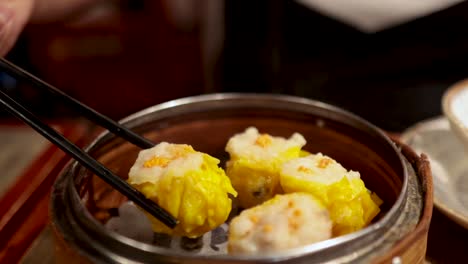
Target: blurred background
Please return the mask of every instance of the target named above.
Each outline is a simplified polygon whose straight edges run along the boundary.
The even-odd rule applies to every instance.
[[[290,94],[327,102],[346,109],[389,131],[401,131],[416,122],[441,113],[440,101],[443,93],[451,84],[468,76],[468,15],[468,3],[462,2],[398,24],[376,30],[364,30],[318,11],[300,1],[260,0],[255,1],[191,0],[168,0],[156,1],[134,0],[96,1],[95,5],[66,21],[28,25],[7,58],[79,100],[114,119],[119,119],[143,108],[172,99],[199,94],[218,92],[253,92]],[[77,115],[55,100],[0,72],[0,85],[11,93],[19,96],[46,118],[66,117]],[[2,117],[10,117],[6,112],[0,112]]]

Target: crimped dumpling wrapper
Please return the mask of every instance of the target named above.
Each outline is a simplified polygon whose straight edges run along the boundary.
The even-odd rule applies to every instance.
[[[243,158],[232,160],[228,162],[226,172],[230,179],[233,186],[239,194],[238,196],[239,204],[242,208],[249,208],[259,204],[273,197],[277,194],[283,193],[279,180],[279,168],[283,161],[298,157],[300,148],[292,148],[278,156],[278,158],[269,162],[258,162],[254,160]]]
[[[235,196],[237,195],[224,171],[218,166],[219,160],[201,152],[195,152],[188,155],[198,155],[203,160],[198,164],[194,162],[192,168],[183,168],[181,171],[181,166],[171,166],[171,164],[164,169],[157,179],[147,182],[135,184],[130,176],[129,182],[142,192],[146,197],[153,200],[179,220],[180,223],[173,229],[167,227],[155,218],[147,214],[152,223],[153,230],[157,232],[180,236],[197,237],[217,227],[226,221],[231,210],[231,199],[228,194]]]
[[[338,236],[353,232],[361,229],[369,224],[372,220],[380,211],[379,206],[382,202],[378,196],[369,192],[360,178],[358,173],[352,171],[348,172],[340,164],[326,156],[320,154],[305,157],[311,160],[306,162],[313,163],[308,167],[303,169],[303,173],[292,170],[282,169],[280,176],[281,185],[285,193],[298,192],[304,192],[311,193],[324,203],[328,209],[333,223],[333,235]],[[327,171],[327,168],[321,168],[312,162],[322,158],[330,160],[332,168]],[[298,166],[302,166],[304,159]],[[290,165],[296,161],[292,160]]]
[[[238,193],[239,206],[243,208],[249,208],[259,204],[283,192],[279,183],[279,171],[283,163],[291,159],[299,157],[302,147],[306,143],[304,138],[298,133],[293,134],[289,139],[278,137],[274,137],[267,134],[259,134],[256,128],[250,127],[243,133],[235,135],[227,143],[226,150],[230,155],[230,159],[227,163],[226,169],[226,173],[231,180],[233,186]]]

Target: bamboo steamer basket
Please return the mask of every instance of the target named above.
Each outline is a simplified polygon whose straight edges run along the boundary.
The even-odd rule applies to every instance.
[[[229,137],[249,126],[254,126],[273,135],[289,137],[294,131],[303,134],[308,142],[305,149],[313,153],[320,152],[330,156],[342,164],[345,168],[359,171],[367,187],[378,194],[383,200],[382,211],[369,227],[353,233],[310,245],[269,255],[235,257],[222,252],[213,256],[191,251],[183,252],[170,247],[140,242],[105,228],[104,224],[119,205],[125,202],[125,198],[77,163],[72,161],[63,171],[54,186],[51,198],[51,224],[55,239],[57,263],[282,263],[424,263],[428,230],[432,213],[432,179],[428,159],[424,155],[418,156],[407,146],[389,137],[379,129],[362,119],[346,111],[324,103],[302,98],[278,95],[244,94],[213,94],[175,100],[148,108],[130,116],[120,122],[157,143],[162,141],[191,144],[195,149],[211,154],[224,162],[228,157],[224,147]],[[118,175],[125,179],[139,149],[105,131],[86,148],[87,152],[99,160]]]

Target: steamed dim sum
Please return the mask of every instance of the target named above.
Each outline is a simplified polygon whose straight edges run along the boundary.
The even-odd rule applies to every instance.
[[[152,148],[141,151],[129,174],[128,182],[143,193],[146,197],[153,200],[177,218],[180,222],[174,230],[170,229],[153,217],[148,215],[152,222],[153,230],[157,232],[190,237],[198,237],[220,225],[225,222],[231,210],[231,200],[229,195],[235,196],[237,195],[224,171],[218,166],[219,160],[204,153],[198,152],[188,145],[167,143],[163,142]]]
[[[302,149],[306,145],[306,141],[302,135],[295,133],[288,139],[260,133],[255,127],[249,127],[244,132],[231,136],[225,148],[231,158],[226,163],[226,172],[218,166],[220,161],[187,145],[163,142],[154,147],[140,152],[136,161],[129,173],[128,182],[178,219],[180,222],[174,229],[170,229],[153,217],[145,213],[151,221],[153,231],[178,236],[199,237],[226,222],[231,212],[234,197],[243,211],[229,222],[228,249],[229,254],[252,254],[264,252],[272,252],[301,246],[357,231],[368,225],[380,211],[379,207],[382,202],[378,196],[367,189],[358,172],[346,169],[334,159],[320,153],[312,154]]]
[[[247,208],[257,205],[265,201],[282,192],[279,180],[279,171],[282,164],[291,159],[299,157],[301,148],[307,143],[302,135],[295,133],[288,139],[280,137],[276,137],[266,134],[260,134],[257,129],[253,127],[249,127],[242,133],[237,134],[230,138],[226,146],[226,150],[230,155],[230,159],[226,165],[226,173],[231,180],[233,186],[239,194],[238,198],[240,207]]]
[[[323,204],[311,194],[303,193],[293,193],[289,194],[278,195],[262,204],[243,211],[240,215],[234,218],[230,224],[228,239],[228,250],[230,254],[245,254],[266,253],[298,247],[317,242],[331,238],[332,232],[332,223],[329,217],[329,213]]]
[[[368,225],[370,222],[380,211],[379,206],[382,202],[375,194],[371,195],[360,178],[360,173],[353,171],[348,171],[337,162],[329,157],[319,153],[291,160],[283,164],[280,174],[280,180],[282,188],[286,193],[299,192],[306,192],[312,194],[320,200],[328,208],[333,225],[333,235],[337,236],[356,231]]]

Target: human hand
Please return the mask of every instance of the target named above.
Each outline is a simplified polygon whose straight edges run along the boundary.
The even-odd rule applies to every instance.
[[[80,12],[84,12],[94,5],[107,1],[113,1],[111,0],[0,0],[0,57],[5,56],[15,43],[18,37],[27,23],[31,22],[42,23],[52,22],[66,19],[75,15]]]
[[[13,46],[25,25],[28,21],[33,9],[34,5],[34,0],[0,0],[0,56],[4,56]]]

